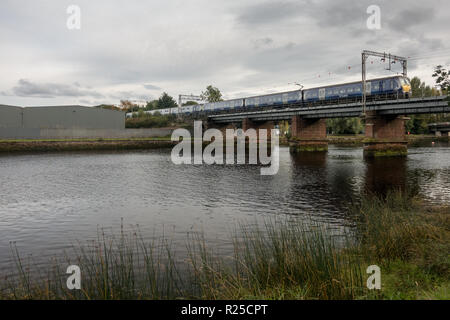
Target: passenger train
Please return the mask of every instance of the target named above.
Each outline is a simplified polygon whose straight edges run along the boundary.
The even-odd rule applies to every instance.
[[[145,111],[146,114],[154,114],[158,112],[164,115],[176,114],[180,113],[184,114],[216,112],[229,110],[250,109],[269,107],[278,107],[288,104],[306,107],[329,103],[333,103],[348,102],[362,99],[363,85],[361,81],[359,82],[354,82],[313,88],[288,92],[270,94],[240,99],[236,99],[210,103],[199,105],[184,106],[180,108],[161,109],[148,111]],[[366,85],[366,96],[368,101],[373,100],[379,100],[391,98],[407,98],[411,96],[411,85],[409,79],[403,76],[389,77],[367,80]],[[127,113],[127,118],[133,117],[133,113]]]

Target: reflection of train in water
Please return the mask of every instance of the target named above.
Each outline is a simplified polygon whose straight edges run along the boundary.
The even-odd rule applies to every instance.
[[[328,103],[349,102],[362,99],[363,85],[362,81],[314,88],[252,97],[241,99],[236,99],[198,105],[184,106],[180,108],[161,109],[144,112],[150,115],[158,112],[164,115],[176,114],[180,113],[187,114],[191,113],[246,109],[251,109],[267,107],[279,107],[286,104],[292,104],[301,107],[306,107]],[[409,79],[403,76],[395,76],[391,77],[367,80],[366,84],[367,100],[380,100],[393,98],[397,99],[410,97],[411,93],[411,87]],[[127,117],[132,117],[133,113],[127,113]]]

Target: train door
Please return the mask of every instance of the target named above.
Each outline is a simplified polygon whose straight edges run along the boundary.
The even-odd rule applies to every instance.
[[[379,81],[379,92],[380,94],[384,92],[384,86],[383,83],[384,85],[383,81]]]
[[[325,88],[321,88],[323,89],[319,89],[319,100],[325,100]]]
[[[372,93],[372,83],[370,82],[366,82],[366,95],[371,95]]]

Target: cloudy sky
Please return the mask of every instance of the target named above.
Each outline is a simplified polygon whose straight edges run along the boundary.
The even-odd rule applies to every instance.
[[[217,1],[211,0],[118,1],[106,0],[87,1],[77,0],[0,0],[0,103],[20,106],[71,104],[94,105],[102,103],[118,103],[120,99],[155,99],[164,91],[175,97],[179,94],[199,94],[207,85],[212,84],[220,89],[226,98],[242,97],[257,94],[296,89],[295,81],[307,87],[361,79],[360,55],[363,49],[392,53],[411,58],[409,65],[409,76],[419,76],[431,85],[433,66],[440,64],[450,67],[450,34],[447,29],[450,16],[449,0],[410,1],[376,1],[298,0],[294,1],[240,0]],[[401,70],[397,63],[390,72],[378,58],[369,59],[370,76],[395,74]],[[378,5],[381,10],[381,30],[370,30],[367,26],[369,5]],[[66,12],[70,4],[80,7],[81,29],[69,29],[66,21],[72,17]]]

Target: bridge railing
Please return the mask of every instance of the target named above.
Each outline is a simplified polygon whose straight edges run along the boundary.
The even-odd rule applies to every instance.
[[[269,112],[273,111],[276,112],[280,110],[287,109],[310,110],[317,110],[335,108],[339,108],[362,107],[362,101],[333,100],[336,103],[330,103],[330,101],[324,104],[318,104],[313,106],[309,106],[302,103],[288,103],[280,105],[275,105],[256,107],[233,109],[217,111],[218,112],[212,111],[208,112],[209,115],[218,116],[226,116],[231,114],[255,112]],[[444,101],[449,99],[448,96],[436,96],[434,97],[408,98],[402,99],[387,99],[367,101],[367,107],[374,106],[401,104],[411,104],[429,102]]]
[[[312,107],[294,107],[288,106],[284,108],[278,108],[274,109],[253,111],[243,111],[225,114],[212,114],[208,115],[208,119],[218,122],[225,122],[233,120],[239,120],[245,118],[249,118],[261,121],[264,120],[280,120],[287,119],[294,115],[300,115],[307,118],[327,118],[350,117],[357,117],[361,115],[362,109],[362,105],[360,101],[359,103],[352,103],[332,105],[327,105]],[[440,97],[418,98],[396,100],[374,101],[367,103],[367,110],[374,111],[387,115],[404,114],[443,113],[450,112],[450,109],[447,96],[438,96]]]

